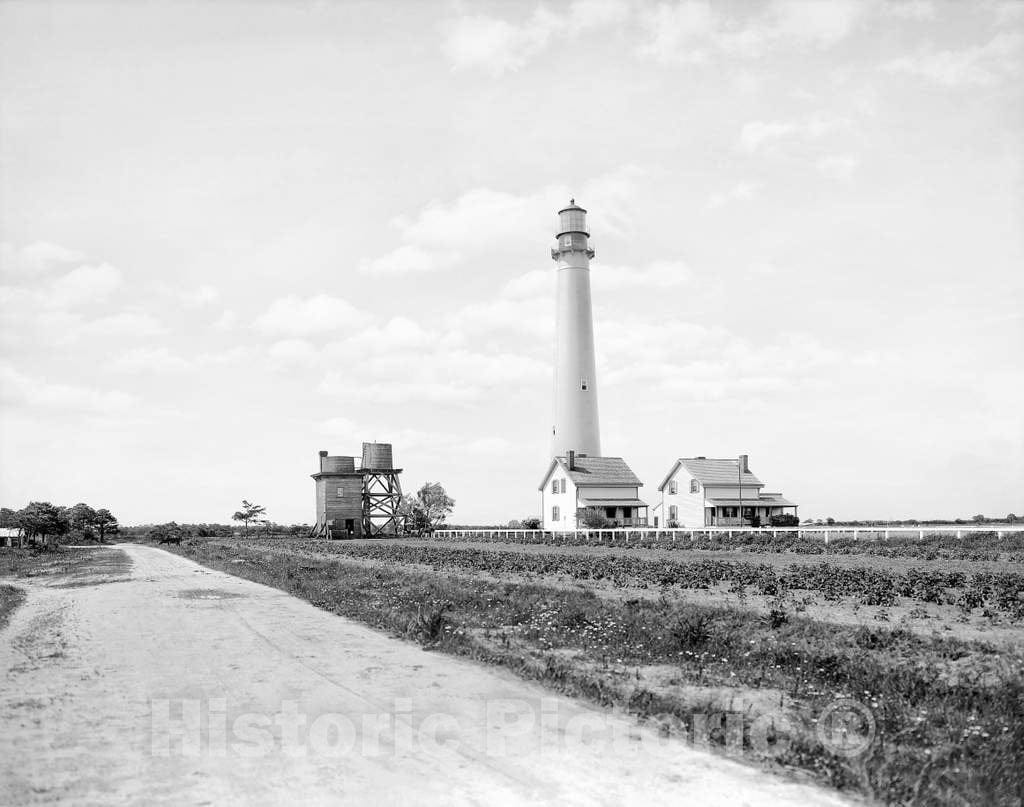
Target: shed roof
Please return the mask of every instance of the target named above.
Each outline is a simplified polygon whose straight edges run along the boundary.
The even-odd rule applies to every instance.
[[[723,459],[699,457],[692,458],[680,458],[674,464],[658,489],[662,491],[681,466],[704,486],[736,486],[740,483],[739,474],[739,458],[727,458]],[[748,470],[743,474],[742,481],[743,486],[763,486],[762,482]]]
[[[583,499],[579,502],[580,506],[585,507],[648,507],[647,503],[636,497],[614,498],[592,498],[588,497]]]
[[[562,468],[577,487],[598,486],[618,486],[639,487],[643,484],[621,457],[602,457],[576,456],[573,470],[569,469],[566,457],[557,457],[552,460],[538,488],[543,489],[556,465]]]
[[[706,504],[714,506],[736,506],[741,505],[745,507],[796,507],[796,504],[780,496],[769,498],[743,498],[742,500],[738,498],[721,498],[707,499]]]

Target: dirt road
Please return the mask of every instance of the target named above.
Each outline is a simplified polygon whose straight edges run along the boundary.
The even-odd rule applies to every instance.
[[[0,803],[148,804],[319,804],[323,803],[566,804],[822,805],[843,803],[835,795],[780,779],[638,727],[630,720],[554,695],[502,671],[430,652],[325,612],[273,589],[206,569],[182,558],[150,547],[129,545],[98,550],[96,574],[31,583],[27,601],[0,636]]]

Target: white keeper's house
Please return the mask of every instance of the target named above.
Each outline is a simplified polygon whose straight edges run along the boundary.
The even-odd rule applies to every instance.
[[[797,505],[783,497],[781,493],[764,492],[764,484],[749,470],[747,454],[737,458],[715,459],[701,456],[676,460],[658,489],[663,495],[656,520],[663,522],[652,526],[691,528],[707,526],[769,526],[772,516],[787,514],[797,515]]]
[[[642,527],[647,525],[647,504],[639,499],[639,489],[643,484],[622,458],[581,456],[570,450],[566,456],[554,457],[539,486],[542,501],[543,527],[546,531],[572,530],[586,527],[585,518],[587,510],[596,511],[615,527]]]

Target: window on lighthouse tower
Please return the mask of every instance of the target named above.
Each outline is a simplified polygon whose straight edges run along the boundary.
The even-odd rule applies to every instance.
[[[581,378],[581,390],[583,391],[587,391],[588,389],[588,380],[585,378]]]

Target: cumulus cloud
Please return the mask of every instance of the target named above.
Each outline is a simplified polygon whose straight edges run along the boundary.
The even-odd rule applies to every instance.
[[[829,178],[844,182],[851,181],[854,173],[860,164],[860,159],[853,155],[843,154],[826,156],[818,160],[817,167],[821,174]]]
[[[129,372],[171,372],[185,370],[190,367],[190,362],[165,347],[136,347],[125,352],[111,362],[110,366],[114,371]]]
[[[179,296],[186,305],[190,307],[199,307],[211,304],[215,302],[219,299],[220,295],[219,289],[211,285],[203,284],[193,290],[182,291]]]
[[[227,331],[233,329],[237,324],[238,318],[237,313],[230,309],[225,309],[213,323],[212,327],[217,330]]]
[[[751,6],[739,5],[737,14],[728,6],[703,0],[680,0],[672,3],[662,2],[647,11],[640,22],[646,35],[638,50],[640,55],[667,64],[704,64],[717,57],[755,58],[771,47],[828,48],[846,38],[863,22],[869,4],[851,0],[833,0],[829,2],[814,0],[777,0],[751,13]]]
[[[278,368],[286,368],[296,366],[314,366],[320,361],[320,353],[316,346],[306,340],[297,338],[281,340],[271,345],[268,349],[268,355],[273,365]]]
[[[47,410],[70,411],[104,414],[122,412],[134,406],[138,400],[136,396],[114,390],[100,390],[71,384],[67,384],[25,374],[8,361],[0,364],[0,397],[6,405],[21,406],[34,410]]]
[[[748,201],[753,199],[760,186],[757,183],[742,181],[737,183],[732,187],[723,191],[718,191],[711,194],[707,202],[707,207],[713,209],[717,209],[733,202],[742,201]]]
[[[453,252],[433,252],[414,244],[405,244],[381,257],[361,262],[359,268],[362,273],[377,275],[426,273],[452,265],[459,255]]]
[[[301,336],[334,331],[358,327],[366,322],[368,317],[345,300],[325,294],[319,294],[307,298],[291,295],[275,300],[265,312],[256,319],[255,326],[266,333]]]
[[[122,283],[121,272],[107,263],[93,265],[83,264],[65,273],[28,285],[0,285],[0,304],[10,307],[41,309],[67,309],[90,306],[107,299]]]
[[[15,276],[20,275],[35,275],[58,268],[64,264],[80,262],[84,257],[80,252],[55,244],[41,241],[19,247],[9,242],[0,243],[0,274]]]
[[[77,335],[116,336],[132,336],[136,337],[160,335],[166,333],[166,328],[160,320],[148,313],[127,311],[104,316],[88,321],[82,322],[72,333],[66,334],[67,339]]]
[[[801,119],[784,121],[751,121],[744,125],[740,133],[739,148],[748,153],[754,153],[760,150],[773,151],[778,142],[790,139],[814,140],[846,127],[850,124],[844,119],[814,116]]]
[[[654,261],[646,266],[638,267],[599,265],[594,267],[591,278],[592,286],[598,293],[615,291],[632,290],[646,292],[678,287],[692,281],[693,276],[689,267],[682,261]]]
[[[442,50],[454,69],[480,69],[494,76],[520,69],[557,39],[573,37],[586,30],[618,23],[630,14],[629,4],[621,0],[575,0],[562,12],[553,11],[543,6],[537,6],[529,16],[519,21],[510,21],[497,17],[477,14],[465,15],[448,20],[442,25],[443,37]]]
[[[433,200],[416,212],[396,217],[392,223],[402,243],[388,254],[361,262],[359,269],[365,273],[380,275],[424,273],[447,269],[485,254],[496,244],[511,246],[534,243],[544,232],[553,234],[554,214],[572,195],[599,210],[598,226],[604,236],[628,238],[635,232],[634,219],[639,185],[646,172],[636,166],[627,164],[616,170],[597,176],[574,191],[561,185],[550,185],[520,194],[486,188],[473,188],[448,201]]]
[[[904,56],[885,62],[880,69],[886,72],[906,74],[923,78],[948,87],[993,85],[1003,81],[1019,81],[1024,63],[1024,34],[1018,31],[1001,31],[985,44],[959,50],[939,50],[932,47],[925,48],[912,55]]]

